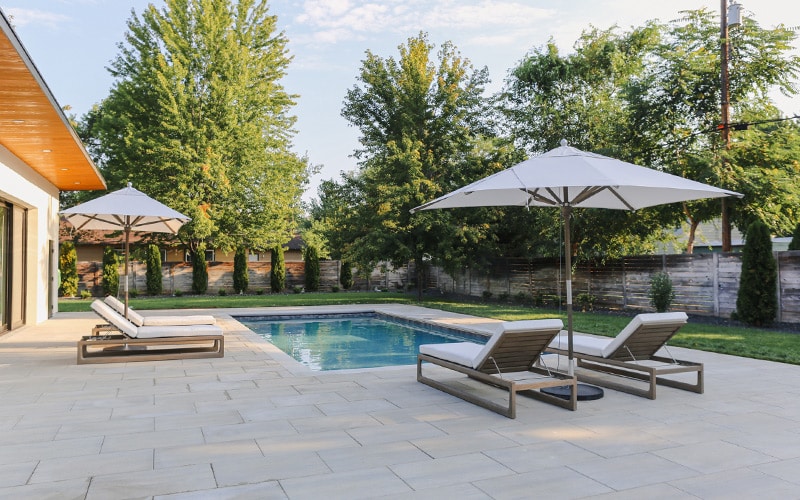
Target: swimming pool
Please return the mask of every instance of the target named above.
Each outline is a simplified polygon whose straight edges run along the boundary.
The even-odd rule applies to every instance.
[[[470,341],[485,344],[486,337],[456,330],[393,317],[377,313],[367,314],[347,314],[289,316],[237,317],[240,322],[312,370],[320,371],[416,364],[419,344]]]

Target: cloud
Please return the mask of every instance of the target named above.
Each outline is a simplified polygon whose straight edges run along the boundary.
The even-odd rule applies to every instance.
[[[55,29],[72,19],[68,16],[47,11],[19,8],[12,8],[6,9],[6,13],[11,17],[11,24],[15,26],[39,25],[51,29]]]
[[[517,1],[507,0],[383,0],[379,2],[375,0],[307,0],[303,3],[302,12],[293,20],[304,29],[303,42],[333,43],[359,40],[381,33],[408,33],[421,30],[430,31],[444,29],[466,33],[471,32],[476,37],[481,37],[481,32],[504,29],[505,36],[483,36],[482,43],[511,44],[519,33],[529,32],[534,25],[555,15],[555,10],[532,7]]]

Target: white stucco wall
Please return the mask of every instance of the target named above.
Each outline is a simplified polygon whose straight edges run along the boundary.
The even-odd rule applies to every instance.
[[[0,197],[18,206],[28,209],[26,265],[27,263],[25,310],[26,324],[30,325],[45,321],[48,317],[48,292],[52,293],[51,299],[57,310],[57,288],[48,286],[50,264],[57,270],[59,190],[0,144]],[[54,241],[56,252],[51,258],[48,249],[49,241]]]

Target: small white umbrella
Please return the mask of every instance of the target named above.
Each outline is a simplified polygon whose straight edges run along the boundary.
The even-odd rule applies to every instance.
[[[412,213],[421,210],[462,207],[499,206],[561,207],[564,223],[565,260],[568,271],[566,282],[568,327],[568,344],[569,372],[573,374],[572,286],[570,224],[571,211],[575,207],[633,210],[664,204],[707,198],[734,196],[741,197],[741,194],[597,154],[582,151],[569,146],[564,139],[559,147],[468,185],[413,209]]]
[[[127,187],[60,212],[77,230],[123,230],[125,234],[125,279],[124,283],[125,301],[125,315],[127,318],[128,296],[129,240],[131,231],[155,232],[176,234],[182,225],[189,221],[188,217],[157,201],[138,190],[128,183]]]

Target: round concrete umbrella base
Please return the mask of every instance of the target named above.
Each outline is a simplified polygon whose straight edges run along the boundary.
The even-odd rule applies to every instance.
[[[596,400],[602,398],[604,394],[603,389],[595,386],[579,383],[577,386],[577,401],[585,401]],[[540,389],[540,392],[566,400],[570,398],[570,386],[559,386]]]

